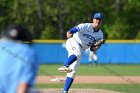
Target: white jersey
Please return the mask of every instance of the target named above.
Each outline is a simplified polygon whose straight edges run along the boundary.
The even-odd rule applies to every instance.
[[[79,43],[82,48],[83,49],[87,49],[88,48],[93,44],[100,39],[104,38],[103,37],[103,34],[101,30],[101,29],[97,32],[95,32],[93,28],[92,23],[84,23],[82,24],[77,25],[79,26],[75,26],[78,28],[78,32],[74,33],[72,38],[73,38]]]

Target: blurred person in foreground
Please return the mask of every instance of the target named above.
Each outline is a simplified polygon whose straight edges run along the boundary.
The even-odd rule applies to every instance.
[[[32,43],[33,37],[26,27],[25,27],[22,25],[15,24],[11,24],[4,28],[4,29],[2,32],[0,42],[0,93],[28,93],[32,86],[33,88],[34,83],[37,73],[39,65],[38,57],[37,56],[34,49],[32,47]]]

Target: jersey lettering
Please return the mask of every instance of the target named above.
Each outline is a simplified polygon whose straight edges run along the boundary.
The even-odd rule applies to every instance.
[[[86,34],[84,32],[83,36],[90,39],[90,40],[95,41],[96,41],[94,37],[92,35]]]

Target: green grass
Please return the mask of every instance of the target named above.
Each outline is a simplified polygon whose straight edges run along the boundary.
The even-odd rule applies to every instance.
[[[106,65],[101,64],[96,67],[95,65],[81,65],[79,66],[77,75],[85,75],[102,76],[140,76],[140,65],[110,65],[112,64]],[[125,93],[140,93],[139,90],[140,92],[140,84],[110,84],[74,84],[73,83],[72,88],[81,88],[98,89],[103,89],[117,91]],[[39,72],[39,75],[54,76],[58,75],[62,75],[64,76],[67,74],[63,73],[60,73],[56,70],[61,66],[63,65],[59,64],[56,64],[54,65],[41,65]],[[61,88],[61,89],[63,88],[63,84],[38,84],[37,83],[36,88]]]
[[[73,84],[71,88],[80,88],[85,89],[83,88],[90,89],[102,89],[116,91],[126,93],[139,93],[140,89],[140,84],[136,85],[132,84],[134,85],[130,84]],[[41,88],[43,89],[44,88],[61,88],[62,89],[63,88],[63,84],[38,84],[37,83],[36,88],[42,89]]]
[[[128,76],[140,76],[140,65],[106,65],[100,64],[96,67],[95,65],[80,65],[78,69],[77,75],[89,75],[104,76],[115,76],[119,75]],[[60,73],[56,70],[62,65],[58,64],[55,64],[57,65],[41,65],[39,72],[39,75],[53,75],[51,76],[56,75],[65,75],[64,73]]]

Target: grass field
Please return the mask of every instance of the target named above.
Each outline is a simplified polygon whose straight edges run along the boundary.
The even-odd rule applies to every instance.
[[[105,65],[101,64],[96,67],[95,65],[80,65],[78,69],[77,75],[89,75],[104,76],[113,76],[118,74],[126,76],[140,76],[140,65]],[[58,64],[58,65],[56,64],[54,65],[41,65],[39,72],[39,75],[66,75],[62,73],[60,73],[56,70],[62,65]]]
[[[78,71],[77,75],[85,75],[83,76],[87,75],[102,76],[115,76],[119,75],[124,76],[140,76],[140,65],[105,65],[101,64],[96,67],[95,65],[80,65]],[[72,88],[80,88],[84,89],[82,88],[91,89],[103,89],[117,91],[125,93],[140,93],[140,84],[74,84],[73,83]],[[39,72],[39,75],[48,75],[52,76],[59,75],[64,75],[66,74],[60,73],[57,71],[58,67],[62,66],[61,65],[57,65],[57,64],[55,65],[41,65]],[[36,88],[61,88],[61,89],[63,88],[63,84],[38,84],[37,83]]]

